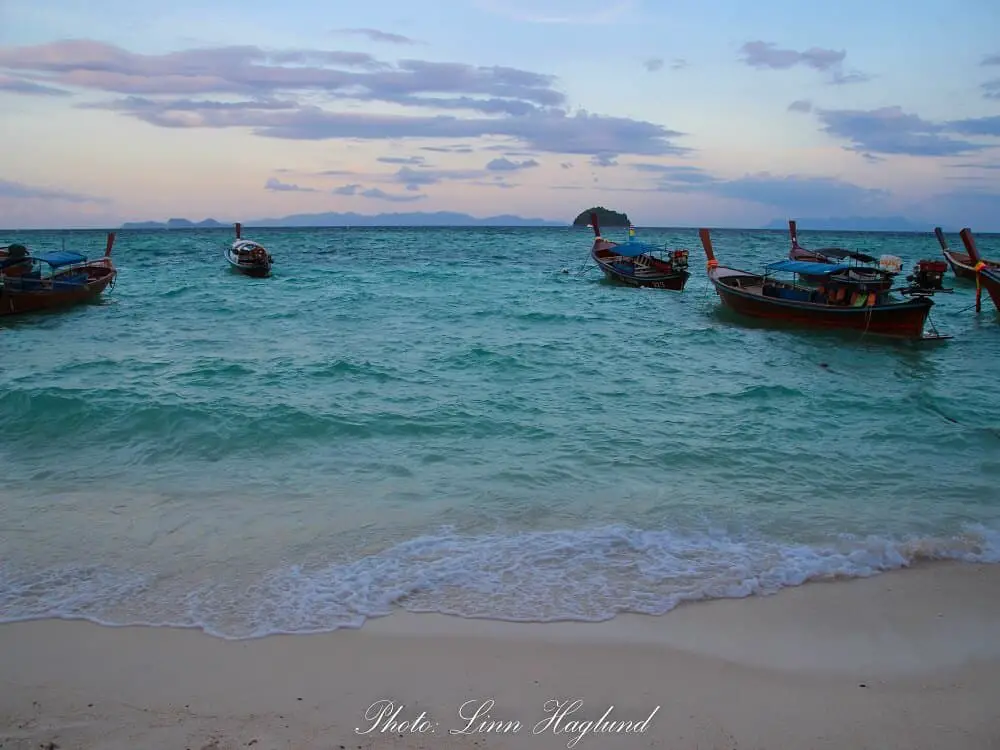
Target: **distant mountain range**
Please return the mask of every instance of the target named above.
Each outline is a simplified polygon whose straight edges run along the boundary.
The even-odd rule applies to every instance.
[[[572,223],[505,214],[479,218],[464,213],[442,212],[385,213],[370,215],[331,212],[308,214],[297,214],[276,218],[251,219],[242,222],[245,227],[270,227],[423,226],[555,226],[566,227]],[[800,229],[807,231],[865,231],[930,232],[932,228],[898,216],[888,217],[805,217],[796,219]],[[224,223],[211,218],[196,222],[183,218],[172,218],[165,222],[149,221],[124,223],[121,229],[208,229],[233,227],[232,223]],[[774,219],[762,229],[787,230],[787,219]]]
[[[895,216],[893,217],[837,217],[813,218],[807,217],[795,219],[799,229],[805,230],[828,231],[875,231],[898,232],[928,232],[933,231],[933,227],[915,223],[903,217]],[[788,228],[788,219],[774,219],[762,228],[780,230]]]
[[[534,218],[526,218],[513,215],[501,215],[479,218],[463,213],[445,212],[382,213],[374,215],[329,212],[312,214],[298,214],[277,218],[252,219],[241,222],[247,227],[331,227],[354,226],[567,226],[569,222],[563,222]],[[195,222],[182,218],[172,218],[165,222],[148,221],[144,222],[127,222],[122,225],[122,229],[167,229],[218,228],[232,227],[232,223],[222,223],[212,219]]]

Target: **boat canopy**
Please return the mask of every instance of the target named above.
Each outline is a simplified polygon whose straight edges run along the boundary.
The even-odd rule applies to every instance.
[[[649,244],[633,240],[615,246],[612,251],[621,256],[626,257],[637,257],[641,255],[659,252],[660,248]]]
[[[32,256],[36,259],[46,263],[55,268],[75,264],[87,262],[86,256],[76,253],[68,251],[54,251],[48,253]]]
[[[822,248],[806,250],[806,252],[813,252],[831,258],[851,258],[861,262],[870,263],[876,262],[875,258],[869,255],[855,251],[832,247],[828,248]]]
[[[767,264],[765,268],[769,271],[782,271],[794,273],[802,275],[825,276],[848,270],[853,267],[848,264],[836,264],[802,261],[788,259]]]

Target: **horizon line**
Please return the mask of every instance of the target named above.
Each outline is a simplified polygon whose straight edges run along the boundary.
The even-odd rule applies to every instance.
[[[497,228],[533,230],[546,229],[566,229],[591,230],[591,225],[558,224],[554,223],[533,225],[527,224],[351,224],[277,225],[253,224],[238,222],[245,229],[289,230],[342,229],[474,229]],[[163,231],[167,232],[231,230],[237,222],[222,226],[186,226],[172,227],[166,226],[126,227],[122,225],[111,227],[26,227],[0,228],[0,232],[132,232]],[[687,230],[696,231],[703,228],[711,230],[776,232],[787,233],[787,228],[751,226],[672,225],[630,224],[634,229],[675,230]],[[926,230],[912,229],[817,228],[804,230],[810,232],[879,233],[912,234],[934,233],[934,227]],[[627,225],[604,225],[609,228],[626,230]],[[962,229],[942,228],[943,232],[959,233]],[[1000,232],[978,231],[977,235],[992,235]],[[138,224],[155,223],[166,224],[166,222],[123,222]]]

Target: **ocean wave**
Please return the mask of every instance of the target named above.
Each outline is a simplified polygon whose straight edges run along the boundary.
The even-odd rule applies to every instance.
[[[512,621],[603,621],[623,612],[662,616],[683,602],[770,594],[812,581],[866,577],[924,561],[953,560],[980,563],[1000,563],[1000,531],[976,525],[955,536],[892,538],[841,536],[816,545],[782,542],[759,537],[736,538],[719,531],[693,535],[614,525],[587,530],[562,530],[468,536],[449,531],[416,537],[367,555],[334,562],[291,565],[254,574],[213,569],[211,579],[193,581],[132,569],[126,572],[106,566],[60,567],[30,571],[16,570],[8,563],[0,564],[0,621],[13,621],[46,617],[81,618],[109,625],[163,625],[193,627],[224,638],[237,639],[361,627],[368,618],[390,615],[395,609]]]

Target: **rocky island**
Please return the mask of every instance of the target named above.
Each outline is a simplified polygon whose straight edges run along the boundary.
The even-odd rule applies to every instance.
[[[572,226],[588,226],[590,223],[590,213],[596,213],[601,227],[625,227],[629,226],[629,220],[627,214],[618,212],[599,206],[590,208],[579,214],[573,222]]]

